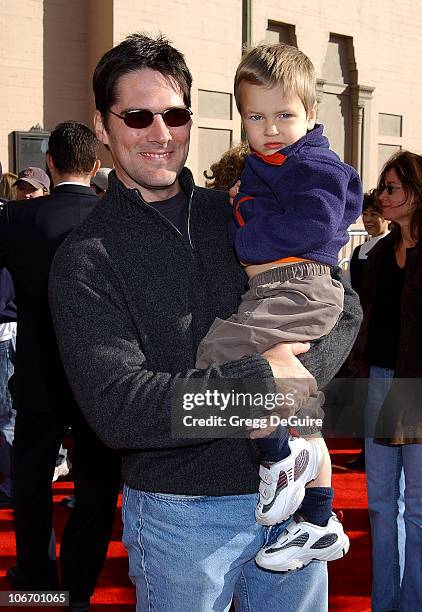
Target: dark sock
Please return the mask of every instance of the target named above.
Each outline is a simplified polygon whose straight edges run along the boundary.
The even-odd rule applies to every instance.
[[[259,449],[261,457],[261,460],[273,463],[280,461],[290,455],[290,449],[288,444],[289,436],[287,428],[278,425],[277,429],[268,436],[264,438],[255,439]]]
[[[299,513],[310,523],[321,526],[326,526],[332,514],[332,503],[334,495],[334,490],[330,487],[309,487],[305,489],[305,497],[299,509]]]

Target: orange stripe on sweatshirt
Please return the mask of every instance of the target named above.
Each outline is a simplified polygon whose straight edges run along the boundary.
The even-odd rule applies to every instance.
[[[244,196],[236,203],[235,210],[235,217],[239,225],[239,226],[243,227],[245,224],[245,222],[242,217],[239,208],[242,203],[249,200],[251,200],[254,198],[251,196]]]

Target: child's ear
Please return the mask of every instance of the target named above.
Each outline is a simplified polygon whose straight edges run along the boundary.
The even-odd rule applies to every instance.
[[[307,124],[308,130],[310,130],[314,128],[316,122],[317,114],[317,102],[315,101],[314,105],[308,113],[307,118]]]

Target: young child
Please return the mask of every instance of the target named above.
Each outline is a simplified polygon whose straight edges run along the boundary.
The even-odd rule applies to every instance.
[[[343,309],[343,287],[330,276],[331,266],[337,265],[339,249],[348,242],[348,228],[361,213],[362,191],[358,173],[331,151],[321,125],[316,124],[316,78],[311,60],[296,48],[281,43],[256,46],[244,56],[236,72],[234,88],[237,105],[251,150],[241,176],[240,192],[235,196],[229,238],[249,277],[249,289],[243,297],[237,313],[225,321],[217,318],[198,349],[197,367],[203,368],[212,363],[218,364],[257,352],[262,353],[278,342],[311,341],[330,333]],[[287,429],[280,427],[268,437],[256,439],[261,452],[260,497],[256,511],[257,522],[266,525],[278,524],[293,516],[275,543],[262,548],[255,559],[259,565],[270,570],[285,571],[302,567],[314,559],[329,561],[339,558],[349,550],[349,540],[332,509],[331,464],[324,440],[318,436],[308,439],[290,437]]]

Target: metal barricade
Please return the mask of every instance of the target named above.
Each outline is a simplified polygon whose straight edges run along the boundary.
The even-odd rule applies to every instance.
[[[349,236],[349,240],[347,244],[340,250],[339,255],[339,265],[344,271],[348,271],[350,259],[354,249],[359,245],[363,243],[367,240],[369,236],[364,229],[348,229]]]

